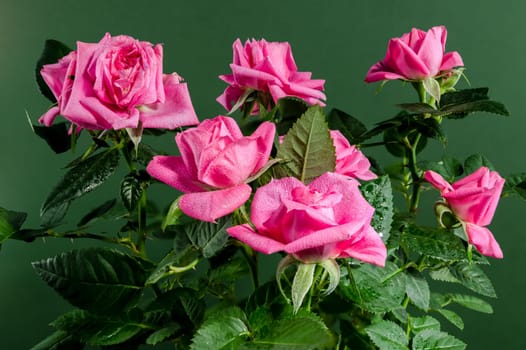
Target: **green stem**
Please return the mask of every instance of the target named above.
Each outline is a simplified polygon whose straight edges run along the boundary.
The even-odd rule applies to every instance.
[[[315,289],[318,295],[321,288],[322,281],[321,280],[319,284],[315,282],[317,282],[323,270],[323,269],[320,265],[316,265],[316,267],[312,285],[309,292],[309,298],[308,298],[306,307],[309,312],[311,311],[312,300],[314,295],[314,294]]]
[[[242,251],[243,255],[248,263],[251,276],[252,285],[254,290],[255,290],[259,287],[258,264],[258,259],[257,252],[255,252],[252,248],[245,244],[243,244],[242,247]]]
[[[421,179],[418,173],[416,149],[421,138],[421,134],[419,133],[416,138],[411,148],[411,156],[409,164],[412,178],[412,192],[410,206],[410,212],[414,214],[417,210],[420,198],[421,186]]]
[[[115,238],[109,237],[102,235],[90,233],[79,231],[72,231],[61,233],[52,230],[48,230],[44,232],[38,237],[66,238],[72,239],[83,238],[92,239],[102,241],[107,243],[116,244],[128,248],[135,253],[139,252],[138,251],[136,245],[132,241],[127,238]]]
[[[384,283],[393,278],[400,273],[404,271],[408,268],[416,265],[415,264],[414,262],[409,262],[407,263],[383,279],[381,283]]]
[[[408,209],[410,208],[411,198],[411,196],[409,192],[410,182],[411,184],[411,175],[410,171],[406,170],[409,168],[409,161],[407,157],[404,152],[404,155],[402,161],[403,181],[402,185],[404,198]]]
[[[146,218],[147,194],[146,189],[143,189],[140,199],[137,206],[138,223],[137,236],[137,243],[136,243],[139,253],[142,257],[146,257],[146,251],[145,247],[146,235],[145,231],[146,225]]]

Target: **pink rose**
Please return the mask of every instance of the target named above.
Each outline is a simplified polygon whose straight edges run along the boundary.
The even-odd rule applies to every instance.
[[[198,123],[186,85],[177,74],[162,75],[162,46],[140,41],[124,35],[112,37],[107,33],[99,43],[89,43],[77,42],[77,50],[71,52],[54,64],[45,65],[41,71],[41,75],[57,99],[58,105],[52,108],[40,118],[40,122],[48,126],[52,124],[55,118],[59,114],[80,127],[94,130],[109,129],[138,128],[141,121],[143,128],[165,128],[169,129]]]
[[[274,103],[286,96],[294,96],[304,100],[311,105],[318,104],[324,106],[325,95],[323,92],[324,80],[311,80],[311,72],[299,72],[296,65],[288,42],[268,42],[264,40],[258,40],[247,41],[244,47],[238,38],[233,45],[233,62],[230,66],[233,74],[223,75],[219,77],[229,85],[217,100],[226,109],[230,111],[247,90],[259,91],[270,95]]]
[[[267,164],[273,144],[275,129],[275,125],[269,122],[263,122],[251,136],[244,137],[241,132],[235,120],[229,117],[220,116],[204,121],[195,128],[189,129],[176,135],[176,142],[179,148],[181,156],[155,156],[146,168],[150,175],[185,193],[180,199],[179,206],[184,213],[199,220],[213,222],[217,218],[233,212],[249,199],[251,192],[251,188],[246,182]]]
[[[251,220],[255,227],[255,231],[248,223],[226,229],[230,235],[247,244],[256,250],[266,254],[283,251],[306,263],[322,261],[328,259],[353,257],[369,263],[384,266],[386,257],[386,248],[380,237],[369,224],[375,210],[363,197],[358,188],[358,182],[342,175],[333,173],[325,173],[306,186],[298,179],[290,177],[272,181],[268,184],[259,188],[255,193],[251,209]]]
[[[334,144],[336,155],[336,163],[335,172],[341,174],[366,181],[370,180],[378,178],[374,173],[370,171],[370,162],[355,146],[351,145],[347,139],[337,130],[330,130],[330,134]]]
[[[466,233],[469,243],[475,246],[481,254],[497,258],[502,258],[503,254],[499,245],[490,230],[485,227],[490,224],[496,209],[505,181],[497,172],[491,171],[485,167],[481,167],[477,171],[466,177],[450,185],[442,176],[432,171],[426,171],[423,177],[436,188],[441,191],[441,194],[454,214],[462,224]]]
[[[382,80],[393,80],[397,79],[410,80],[422,80],[426,78],[435,77],[441,72],[450,70],[456,67],[463,66],[463,62],[458,52],[452,52],[444,53],[447,35],[447,29],[443,26],[438,26],[432,28],[426,32],[413,28],[411,32],[405,34],[400,38],[394,38],[389,41],[387,52],[385,58],[371,67],[368,72],[365,79],[366,82],[374,82]]]

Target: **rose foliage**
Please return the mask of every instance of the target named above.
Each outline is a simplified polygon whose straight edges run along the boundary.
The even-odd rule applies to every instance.
[[[509,115],[504,105],[489,98],[487,88],[458,89],[457,85],[463,73],[464,62],[457,51],[445,51],[447,32],[444,26],[424,31],[417,29],[389,41],[385,58],[372,65],[365,77],[366,82],[401,80],[416,89],[416,100],[399,104],[401,111],[393,117],[372,126],[336,108],[325,108],[324,80],[312,79],[312,73],[298,70],[289,43],[260,40],[234,41],[230,72],[219,76],[227,86],[217,100],[224,109],[215,116],[196,116],[187,83],[177,73],[163,73],[163,47],[129,37],[105,35],[98,43],[78,42],[73,50],[59,41],[48,40],[37,64],[37,80],[41,93],[53,103],[32,128],[57,154],[71,149],[75,156],[42,204],[39,227],[25,227],[27,214],[0,207],[0,245],[7,240],[35,241],[40,238],[87,238],[104,242],[90,248],[73,250],[33,263],[36,273],[73,308],[50,323],[54,331],[32,349],[138,349],[143,345],[170,344],[178,349],[463,349],[468,345],[442,328],[443,321],[462,330],[464,323],[452,304],[488,314],[493,310],[487,299],[497,295],[483,268],[491,258],[503,258],[498,229],[490,229],[500,198],[511,195],[526,199],[526,173],[502,177],[485,157],[477,153],[463,160],[446,151],[441,160],[423,160],[427,143],[445,144],[444,125],[480,112]],[[103,186],[106,199],[75,220],[69,206],[85,207],[84,195]],[[437,222],[422,224],[418,214],[434,210],[420,203],[423,196],[434,199]],[[378,164],[369,154],[374,147],[392,154],[393,164]],[[161,152],[149,145],[156,137],[174,140],[170,148]],[[444,284],[440,292],[431,291],[431,279]],[[121,174],[118,182],[107,181]]]

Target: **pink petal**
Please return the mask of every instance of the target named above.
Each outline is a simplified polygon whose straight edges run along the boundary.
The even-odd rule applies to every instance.
[[[291,52],[290,44],[287,42],[271,42],[266,44],[266,51],[267,55],[264,60],[261,68],[266,71],[270,72],[282,81],[288,81],[293,73],[298,70]]]
[[[485,190],[481,188],[462,188],[443,195],[446,200],[457,216],[464,221],[483,226],[487,225],[491,222],[500,198],[500,191],[490,190]]]
[[[102,103],[97,97],[85,97],[77,104],[85,109],[83,110],[76,110],[77,114],[74,123],[88,129],[114,129],[135,128],[138,126],[139,118],[139,111],[135,109],[129,111],[125,111],[111,108]]]
[[[369,226],[364,228],[364,233],[360,239],[353,241],[351,245],[346,247],[339,257],[342,258],[351,257],[362,261],[384,267],[387,254],[387,249],[381,238],[372,227]]]
[[[86,71],[91,61],[93,53],[97,50],[99,44],[77,42],[77,57],[73,83],[70,90],[71,92],[68,99],[62,101],[61,114],[70,121],[87,129],[107,129],[111,128],[111,124],[96,117],[92,116],[90,110],[86,109],[86,105],[94,106],[94,102],[85,102],[85,98],[90,98],[97,99],[93,90],[93,82]],[[124,126],[126,127],[137,127],[136,123],[135,125]]]
[[[181,157],[177,156],[155,156],[149,163],[146,170],[153,177],[184,193],[193,192],[199,192],[203,191],[203,187],[197,180],[194,174],[189,171],[185,165]]]
[[[228,228],[227,231],[231,236],[248,245],[254,249],[265,254],[271,254],[284,249],[285,245],[271,238],[262,235],[252,230],[250,226],[246,224]]]
[[[228,187],[242,183],[252,174],[257,171],[255,168],[259,160],[258,148],[258,144],[257,140],[242,138],[228,145],[224,150],[217,152],[213,149],[211,150],[214,156],[210,162],[202,165],[199,169],[199,180],[213,187],[221,188]],[[209,158],[204,153],[204,157]],[[212,148],[215,144],[211,144]]]
[[[140,118],[144,128],[153,128],[174,129],[183,126],[194,125],[199,123],[198,119],[192,104],[186,83],[179,83],[178,79],[170,75],[165,75],[164,84],[164,89],[166,98],[164,103],[158,103],[144,106],[144,108],[140,108]]]
[[[258,142],[258,153],[257,157],[258,161],[255,167],[255,172],[259,171],[262,167],[266,165],[270,156],[272,149],[274,141],[274,137],[276,132],[276,127],[274,123],[268,122],[263,122],[248,138],[252,139],[256,139]]]
[[[252,88],[258,90],[266,92],[267,90],[266,86],[270,82],[278,82],[277,78],[271,74],[251,68],[247,67],[238,66],[231,64],[230,66],[236,81],[236,85],[240,87],[248,88]]]
[[[440,71],[446,71],[452,69],[456,67],[460,67],[464,66],[464,64],[462,59],[460,55],[457,51],[452,51],[454,52],[449,52],[445,54],[444,54],[440,68]]]
[[[427,170],[424,174],[424,179],[430,183],[436,188],[443,194],[448,192],[453,191],[453,189],[451,185],[439,174],[433,171],[429,170]]]
[[[406,79],[405,77],[399,74],[392,72],[389,68],[384,65],[386,64],[382,61],[373,65],[369,70],[364,80],[365,82],[370,83],[379,81],[384,80],[389,80]]]
[[[431,76],[430,70],[422,60],[406,43],[399,39],[391,39],[389,42],[386,58],[384,60],[385,64],[389,67],[391,71],[396,72],[404,76],[408,80],[419,80]]]
[[[246,202],[249,198],[251,193],[251,187],[245,183],[237,186],[225,189],[205,192],[197,192],[184,194],[179,201],[179,206],[184,213],[192,217],[202,221],[213,222],[218,218],[224,216],[233,212]]]
[[[57,63],[44,65],[41,70],[40,73],[43,79],[46,83],[54,95],[58,101],[62,93],[64,88],[65,80],[69,79],[68,74],[69,67],[72,63],[75,64],[74,60],[76,59],[76,53],[77,52],[73,51],[68,54],[60,59]]]
[[[440,70],[440,66],[442,62],[443,54],[444,51],[442,46],[441,39],[441,31],[436,29],[432,28],[426,35],[422,42],[417,54],[420,59],[427,68],[429,72],[429,76],[433,76],[437,75]]]
[[[348,223],[346,224],[340,225],[317,231],[309,235],[301,237],[286,245],[284,250],[288,253],[297,253],[307,249],[321,247],[349,239],[354,234],[361,228],[361,226],[357,227],[354,223]]]
[[[236,87],[228,86],[224,91],[216,100],[219,103],[229,112],[243,94],[244,90]]]
[[[60,111],[58,106],[55,106],[51,108],[44,114],[38,120],[40,124],[44,124],[46,126],[51,126],[56,118],[59,114]]]
[[[282,205],[282,199],[290,199],[291,195],[292,189],[298,187],[306,187],[299,179],[288,177],[277,180],[273,180],[268,184],[259,188],[256,192],[252,204],[251,219],[255,226],[259,229],[267,230],[267,223],[279,209]],[[273,224],[270,226],[277,226]]]
[[[361,226],[369,224],[373,215],[375,210],[363,197],[359,189],[359,182],[344,175],[333,173],[325,173],[309,184],[309,188],[324,193],[334,192],[342,195],[342,201],[332,208],[334,212],[335,220],[339,223],[346,223],[351,222]]]
[[[442,25],[443,26],[435,26],[428,30],[428,33],[431,33],[440,41],[442,52],[445,52],[445,48],[447,37],[447,32],[446,27]]]
[[[233,140],[242,138],[244,137],[237,123],[234,118],[219,115],[212,119],[207,119],[200,123],[198,129],[210,132],[212,136],[216,138],[223,137],[227,137]]]
[[[177,134],[175,138],[180,153],[186,167],[191,174],[193,179],[197,179],[198,167],[201,162],[201,151],[210,143],[210,133],[200,127],[196,128],[191,128]]]
[[[484,227],[469,223],[465,223],[465,227],[469,242],[474,245],[479,252],[484,255],[500,259],[503,258],[503,253],[498,243],[495,239],[493,235],[490,230]]]

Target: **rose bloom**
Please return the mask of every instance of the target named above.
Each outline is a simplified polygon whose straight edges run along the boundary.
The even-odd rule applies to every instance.
[[[442,196],[453,213],[462,224],[467,236],[468,242],[476,247],[479,252],[484,255],[497,258],[502,258],[503,254],[501,249],[490,230],[485,227],[490,224],[496,209],[505,181],[497,172],[491,171],[485,167],[481,167],[477,171],[454,183],[450,184],[440,175],[432,171],[425,171],[424,178],[440,191]]]
[[[361,151],[357,149],[354,145],[350,145],[349,141],[337,130],[330,130],[330,134],[335,148],[336,158],[336,163],[335,172],[341,174],[362,180],[368,181],[369,180],[376,179],[377,177],[370,169],[371,164]]]
[[[266,254],[282,251],[305,263],[319,262],[328,259],[352,257],[375,265],[384,266],[386,257],[386,248],[380,237],[370,225],[375,210],[363,197],[358,188],[358,182],[343,175],[332,173],[326,173],[307,185],[295,178],[290,177],[274,180],[258,189],[255,193],[251,208],[251,220],[256,229],[247,224],[236,226],[226,229],[230,235],[247,244],[256,250]]]
[[[410,80],[421,80],[439,75],[442,72],[465,65],[457,51],[445,53],[445,47],[447,35],[447,29],[443,26],[437,26],[430,29],[426,32],[419,29],[413,28],[411,32],[405,34],[399,38],[393,38],[389,42],[385,58],[371,67],[366,76],[365,81],[369,83],[384,80],[393,80],[397,79]]]
[[[248,137],[243,136],[235,120],[229,117],[220,116],[204,121],[196,127],[177,134],[175,139],[180,151],[181,156],[155,156],[147,167],[148,173],[153,177],[183,192],[178,205],[184,213],[199,220],[213,222],[217,218],[232,213],[249,199],[251,192],[251,187],[245,182],[264,167],[268,162],[273,143],[275,131],[275,124],[268,122],[262,123],[254,133]]]
[[[138,128],[140,122],[144,128],[160,128],[173,129],[180,126],[193,125],[198,123],[186,85],[176,73],[166,75],[162,74],[162,46],[142,41],[123,35],[112,37],[107,33],[99,43],[89,43],[77,42],[77,50],[71,52],[54,64],[45,65],[41,71],[41,75],[55,96],[58,105],[53,107],[39,119],[40,123],[50,126],[58,114],[82,128],[95,130],[108,129]]]
[[[304,100],[311,105],[317,104],[324,106],[325,95],[323,92],[325,80],[312,80],[310,72],[299,72],[296,65],[288,42],[268,42],[263,39],[247,41],[244,46],[238,38],[233,45],[233,62],[230,66],[233,74],[221,75],[220,79],[224,81],[229,85],[217,100],[226,110],[230,110],[248,89],[269,94],[275,103],[281,98],[288,96],[294,96]]]

